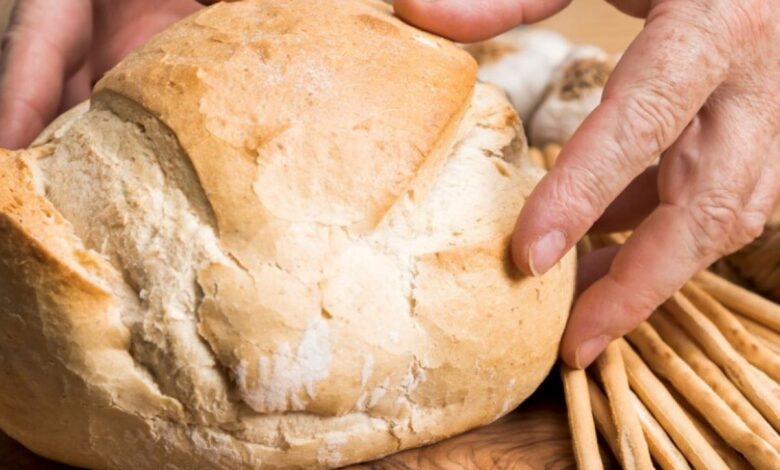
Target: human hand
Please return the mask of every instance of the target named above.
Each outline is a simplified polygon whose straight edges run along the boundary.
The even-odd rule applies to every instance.
[[[153,2],[146,0],[18,0],[14,13],[3,43],[2,66],[0,73],[0,146],[12,149],[27,146],[49,122],[61,112],[88,98],[94,82],[133,49],[143,43],[151,36],[177,20],[197,10],[201,6],[194,0],[160,0]]]
[[[543,274],[589,230],[609,231],[636,228],[624,247],[595,252],[581,260],[581,279],[585,285],[574,306],[561,347],[562,358],[572,366],[587,367],[612,339],[629,332],[694,274],[724,254],[732,252],[759,235],[780,191],[780,2],[769,0],[610,0],[625,13],[648,18],[644,28],[621,59],[604,90],[602,102],[566,144],[552,171],[542,180],[524,206],[513,239],[512,252],[516,265],[529,274]],[[564,8],[570,0],[507,0],[478,2],[463,0],[396,0],[396,11],[411,22],[459,41],[483,40],[521,22],[533,22]]]

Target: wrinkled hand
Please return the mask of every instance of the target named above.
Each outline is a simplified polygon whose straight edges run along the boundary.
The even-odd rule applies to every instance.
[[[521,212],[511,247],[516,264],[529,274],[543,274],[589,230],[622,230],[637,227],[624,247],[595,252],[581,261],[581,277],[586,287],[575,303],[561,347],[562,358],[572,366],[583,367],[591,363],[609,341],[633,329],[690,277],[721,256],[739,248],[758,235],[780,192],[780,2],[773,0],[611,0],[613,4],[626,13],[647,18],[645,27],[621,59],[604,91],[602,102],[565,146],[554,169],[539,184]],[[565,7],[570,0],[396,0],[396,11],[410,22],[460,41],[482,40],[519,23],[539,20]]]
[[[2,69],[0,76],[0,147],[15,148],[27,146],[49,122],[61,112],[88,98],[93,84],[105,71],[112,67],[130,51],[173,22],[197,10],[201,6],[194,0],[18,0],[3,46]]]

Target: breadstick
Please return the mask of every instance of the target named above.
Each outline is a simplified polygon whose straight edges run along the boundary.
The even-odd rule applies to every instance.
[[[573,440],[573,448],[578,469],[593,470],[603,469],[603,465],[599,451],[595,427],[588,391],[587,378],[585,371],[571,368],[565,365],[561,365],[561,373],[567,406],[569,426]]]
[[[714,449],[731,470],[753,470],[754,468],[747,460],[727,443],[708,423],[703,420],[695,410],[691,409],[687,402],[674,388],[670,388],[670,392],[681,406],[684,413],[706,440]]]
[[[534,166],[543,169],[548,169],[545,162],[544,155],[541,150],[535,147],[529,147],[528,152],[529,157]]]
[[[610,245],[621,245],[625,243],[628,239],[629,235],[624,232],[615,232],[611,233],[602,235],[603,240]]]
[[[618,344],[613,341],[597,359],[595,364],[608,398],[612,416],[616,428],[619,446],[619,455],[621,463],[624,469],[652,469],[652,462],[642,428],[637,415],[631,402],[629,385],[625,367]]]
[[[751,319],[738,314],[735,314],[736,317],[750,333],[760,340],[769,348],[777,354],[780,354],[780,334],[779,334],[757,322]]]
[[[653,458],[663,469],[668,470],[690,469],[690,466],[685,458],[650,412],[634,393],[630,392],[631,398],[646,438]]]
[[[700,470],[711,469],[724,470],[729,468],[721,457],[699,431],[683,409],[664,385],[653,373],[639,356],[624,339],[618,341],[626,365],[631,387],[649,409],[681,451],[696,469]]]
[[[647,323],[643,323],[627,336],[639,350],[642,356],[653,370],[670,381],[677,390],[684,395],[686,399],[713,427],[729,444],[741,453],[754,467],[762,469],[780,469],[780,454],[765,441],[753,433],[716,393],[681,359],[673,351],[658,335],[656,331]]]
[[[561,150],[561,146],[557,144],[549,144],[544,147],[543,151],[546,167],[548,171],[552,169],[556,161]]]
[[[723,335],[740,354],[751,363],[763,371],[776,382],[780,382],[780,356],[774,353],[747,331],[743,325],[735,318],[734,314],[721,304],[705,291],[693,283],[688,282],[682,290],[683,294],[703,313],[713,322]]]
[[[718,300],[728,307],[770,328],[776,332],[780,333],[780,306],[761,296],[728,281],[708,271],[702,271],[694,277],[695,281]]]
[[[679,292],[672,296],[665,304],[676,320],[699,344],[705,352],[717,365],[721,367],[731,380],[776,429],[780,429],[780,386],[760,371],[749,364],[731,345],[712,322],[703,314],[686,298]]]
[[[666,343],[700,376],[743,421],[753,432],[773,446],[776,450],[780,451],[780,437],[772,427],[744,396],[715,363],[714,364],[687,334],[672,320],[668,316],[667,312],[659,311],[652,315],[649,321]]]
[[[590,377],[586,377],[590,401],[596,426],[604,439],[616,457],[619,455],[617,439],[617,433],[613,422],[610,413],[609,405],[606,397],[595,382]]]

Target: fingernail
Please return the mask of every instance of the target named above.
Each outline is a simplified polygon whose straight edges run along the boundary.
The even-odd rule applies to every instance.
[[[612,338],[606,335],[601,335],[586,341],[580,345],[575,354],[575,361],[577,368],[582,369],[590,365],[607,346]]]
[[[544,235],[535,241],[532,245],[529,252],[529,266],[531,271],[534,276],[538,276],[545,273],[556,264],[562,255],[566,245],[566,239],[564,235],[561,231],[555,230]]]

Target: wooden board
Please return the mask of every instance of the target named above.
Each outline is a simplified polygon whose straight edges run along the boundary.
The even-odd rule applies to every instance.
[[[478,470],[489,469],[504,470],[545,469],[550,470],[575,468],[562,391],[560,382],[555,373],[537,392],[516,410],[497,422],[487,426],[430,446],[407,451],[370,463],[353,466],[347,470]],[[66,470],[72,468],[47,461],[36,456],[0,432],[0,470]],[[607,450],[602,446],[608,468],[617,468]]]

